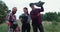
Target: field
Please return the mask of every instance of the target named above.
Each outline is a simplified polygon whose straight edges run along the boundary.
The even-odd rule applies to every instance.
[[[43,21],[43,24],[42,22],[44,29],[44,31],[47,32],[60,32],[60,23],[58,22],[55,23],[51,22]],[[0,32],[7,32],[7,25],[8,24],[4,23],[0,25]],[[22,25],[20,21],[18,21],[20,28],[21,26]],[[33,32],[32,25],[31,26],[31,32]]]

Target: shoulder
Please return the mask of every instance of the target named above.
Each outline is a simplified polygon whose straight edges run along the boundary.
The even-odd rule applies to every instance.
[[[11,16],[13,14],[10,13],[8,14],[7,15],[7,16]]]
[[[24,13],[19,16],[21,17],[25,15],[25,14]]]
[[[22,16],[26,14],[24,14],[24,13],[20,15]]]
[[[13,16],[16,18],[16,15]]]
[[[21,15],[26,15],[24,13]]]
[[[8,19],[11,15],[11,13],[9,13],[8,15],[7,13],[6,19]]]

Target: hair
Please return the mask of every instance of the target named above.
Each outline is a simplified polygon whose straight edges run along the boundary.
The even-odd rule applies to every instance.
[[[22,8],[27,10],[29,9],[26,7]],[[27,12],[28,15],[28,10]]]
[[[28,8],[26,7],[22,8],[28,10]]]
[[[12,9],[17,9],[17,7],[13,7]]]
[[[15,9],[17,12],[17,7],[13,7],[12,10]]]
[[[30,7],[35,4],[31,3],[29,5]]]

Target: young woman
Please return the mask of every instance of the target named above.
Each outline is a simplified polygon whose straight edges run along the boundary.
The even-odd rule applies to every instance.
[[[28,12],[28,10],[25,6],[23,9],[24,13],[19,17],[21,19],[22,25],[22,32],[27,32],[25,31],[30,32],[30,16]]]

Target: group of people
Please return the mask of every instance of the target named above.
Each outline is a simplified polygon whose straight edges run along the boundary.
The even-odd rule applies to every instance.
[[[42,4],[41,8],[35,8],[34,4],[33,3],[29,3],[31,4],[28,6],[30,6],[32,10],[31,11],[29,15],[28,10],[28,8],[26,7],[23,8],[23,12],[25,12],[21,15],[20,15],[19,19],[20,17],[22,24],[22,28],[20,29],[23,31],[20,32],[25,32],[30,32],[31,27],[30,26],[30,20],[32,20],[32,22],[33,32],[38,32],[38,28],[40,32],[44,32],[43,25],[42,24],[42,20],[40,12],[43,12],[44,10],[43,6]],[[14,6],[12,9],[12,12],[7,15],[6,20],[6,21],[8,25],[8,29],[9,31],[7,32],[19,32],[21,31],[17,31],[17,30],[21,30],[18,28],[20,28],[18,25],[15,14],[17,10],[16,6],[15,8]]]

